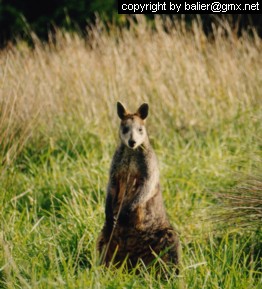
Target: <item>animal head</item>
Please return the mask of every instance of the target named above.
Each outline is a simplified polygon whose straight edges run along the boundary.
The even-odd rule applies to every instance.
[[[125,108],[120,102],[117,102],[117,111],[118,115],[121,120],[120,128],[119,133],[121,141],[128,147],[132,149],[135,149],[142,145],[148,139],[146,130],[145,125],[145,119],[147,118],[148,112],[149,107],[147,103],[143,103],[138,109],[135,113],[129,113]]]

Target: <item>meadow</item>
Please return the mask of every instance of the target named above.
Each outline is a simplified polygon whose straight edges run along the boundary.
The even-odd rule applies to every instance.
[[[131,22],[129,28],[120,29],[113,26],[107,31],[99,21],[90,31],[87,39],[75,33],[68,33],[58,30],[55,37],[50,37],[50,43],[43,43],[34,37],[34,50],[21,40],[0,51],[0,288],[68,288],[186,288],[257,289],[262,287],[261,243],[261,158],[262,42],[255,32],[237,37],[233,29],[226,22],[214,28],[213,35],[205,36],[201,23],[194,22],[191,29],[184,23],[174,24],[157,19],[153,28],[143,17],[138,17],[137,23]],[[96,250],[96,240],[104,222],[104,208],[109,166],[114,151],[118,143],[118,120],[115,102],[119,100],[134,112],[142,102],[149,102],[148,133],[159,160],[162,190],[168,214],[173,226],[180,232],[183,253],[180,276],[172,274],[164,280],[143,268],[140,275],[120,269],[106,269],[99,265],[99,257]],[[254,177],[257,185],[258,198],[252,206],[244,201],[242,216],[234,216],[234,212],[242,212],[239,204],[227,207],[223,201],[239,188],[252,187]],[[248,214],[255,204],[260,204],[255,210]],[[246,201],[251,198],[245,192]]]

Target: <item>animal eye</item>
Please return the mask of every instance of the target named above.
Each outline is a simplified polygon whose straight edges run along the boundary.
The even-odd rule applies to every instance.
[[[128,127],[124,127],[122,131],[124,134],[128,133],[129,129]]]
[[[143,131],[143,129],[141,128],[139,128],[139,132],[142,133]]]

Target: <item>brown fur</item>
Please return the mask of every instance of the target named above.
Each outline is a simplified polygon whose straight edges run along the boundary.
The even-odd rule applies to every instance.
[[[138,148],[132,149],[128,147],[122,142],[116,151],[112,160],[106,200],[106,221],[98,240],[98,248],[103,262],[107,265],[112,261],[116,266],[120,266],[127,257],[127,266],[132,269],[140,260],[146,265],[150,265],[155,259],[155,255],[158,255],[164,262],[172,264],[177,267],[179,260],[179,237],[170,224],[166,215],[159,183],[159,175],[157,162],[155,154],[149,142],[146,134],[143,142]],[[122,120],[120,130],[126,125],[127,120],[132,120],[137,126],[144,126],[144,119],[140,119],[140,113],[146,117],[148,108],[144,106],[134,114],[127,113],[123,107],[118,107],[120,116]]]

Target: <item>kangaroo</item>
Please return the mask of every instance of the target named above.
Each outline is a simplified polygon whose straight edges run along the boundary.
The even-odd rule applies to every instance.
[[[121,122],[119,131],[120,143],[114,154],[111,165],[107,190],[105,213],[106,217],[104,226],[98,240],[98,248],[102,261],[107,267],[111,262],[116,266],[120,266],[126,260],[129,268],[135,267],[137,263],[142,261],[146,266],[151,265],[154,261],[157,254],[164,262],[172,264],[178,269],[179,257],[179,239],[177,234],[170,224],[167,217],[160,188],[158,163],[153,148],[151,147],[145,126],[145,121],[148,115],[149,106],[145,103],[141,105],[135,113],[129,113],[119,101],[117,104],[117,112]]]

